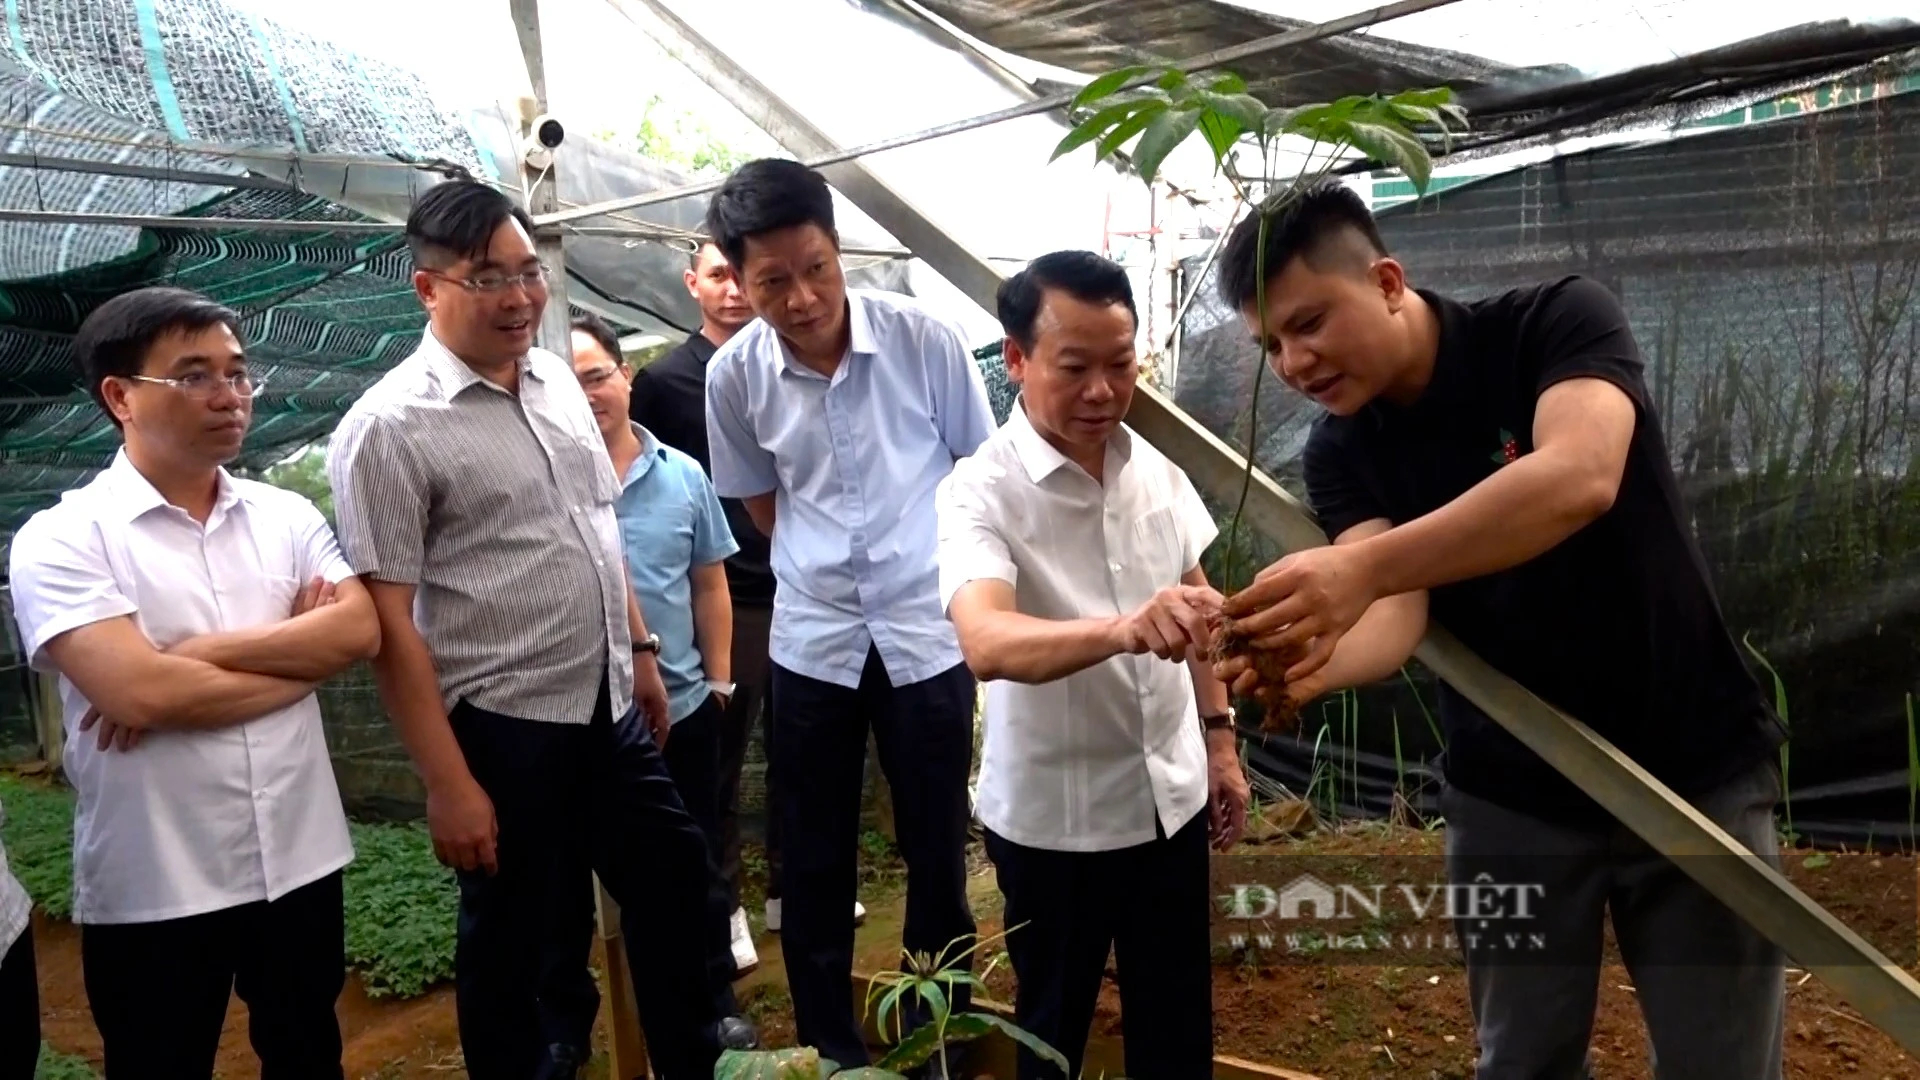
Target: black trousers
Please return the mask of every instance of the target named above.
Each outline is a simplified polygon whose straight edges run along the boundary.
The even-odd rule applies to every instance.
[[[734,1012],[728,916],[712,899],[713,869],[701,831],[684,807],[656,744],[635,709],[614,720],[603,684],[599,705],[587,725],[528,721],[459,704],[449,713],[452,729],[473,775],[493,801],[498,829],[496,874],[461,872],[455,1000],[467,1071],[474,1080],[521,1080],[572,1075],[587,1059],[599,995],[587,966],[593,933],[593,872],[619,905],[637,1002],[656,1075],[666,1080],[709,1079],[720,1051],[713,1025]]]
[[[701,831],[713,869],[710,875],[711,904],[731,913],[737,905],[731,886],[717,868],[723,856],[720,817],[720,795],[723,710],[715,698],[709,695],[696,710],[673,725],[664,750],[665,764],[684,805]]]
[[[1213,1075],[1209,857],[1204,809],[1175,833],[1134,847],[1102,852],[1063,852],[1020,846],[988,830],[984,841],[1005,900],[1006,946],[1016,979],[1016,1022],[1068,1058],[1067,1078],[1078,1076],[1110,948],[1114,955],[1121,1002],[1126,1076],[1135,1080],[1205,1080]],[[1059,1069],[1021,1048],[1019,1080],[1060,1079]]]
[[[230,998],[235,992],[248,1007],[250,1040],[261,1064],[261,1080],[342,1077],[342,1040],[334,1008],[345,981],[342,873],[336,872],[271,901],[259,901],[208,913],[160,922],[82,925],[83,976],[90,1007],[102,1038],[107,1080],[211,1078]]]
[[[870,651],[858,689],[848,689],[773,666],[774,760],[779,779],[776,795],[784,845],[782,947],[793,1001],[798,1042],[849,1069],[869,1062],[852,1003],[853,907],[857,890],[859,817],[869,728],[892,793],[896,833],[908,876],[903,946],[935,955],[976,932],[966,895],[965,846],[970,821],[966,787],[971,760],[975,680],[963,664],[916,684],[894,688],[876,651]],[[956,1011],[966,1008],[971,997],[963,986],[952,1000]]]
[[[762,745],[769,762],[765,781],[768,807],[764,829],[764,849],[768,866],[767,897],[778,898],[781,863],[776,814],[772,812],[775,778],[771,763],[773,711],[764,707],[770,698],[769,640],[772,608],[738,604],[733,607],[732,664],[735,692],[721,717],[719,741],[720,766],[718,798],[720,847],[719,869],[727,884],[730,909],[740,907],[741,861],[741,838],[738,809],[741,779],[754,722],[764,714]]]
[[[8,949],[0,966],[0,1080],[30,1080],[35,1074],[40,1051],[41,1035],[35,947],[30,923]]]

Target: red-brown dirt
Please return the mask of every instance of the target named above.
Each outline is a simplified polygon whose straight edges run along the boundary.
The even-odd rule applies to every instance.
[[[1446,946],[1429,952],[1305,959],[1272,952],[1231,948],[1230,934],[1248,932],[1246,924],[1216,911],[1215,1020],[1216,1052],[1337,1080],[1394,1076],[1466,1080],[1473,1075],[1475,1039],[1463,968]],[[1235,884],[1265,884],[1277,890],[1305,872],[1331,883],[1443,882],[1443,832],[1369,825],[1268,844],[1242,846],[1214,861],[1215,896],[1230,896]],[[1808,868],[1809,851],[1786,850],[1782,866],[1796,885],[1871,943],[1915,973],[1915,861],[1912,857],[1830,853]],[[1817,979],[1797,969],[1788,972],[1786,1076],[1822,1080],[1846,1076],[1920,1078],[1920,1065]],[[1644,1026],[1628,975],[1608,942],[1611,963],[1603,970],[1592,1057],[1595,1080],[1650,1076]],[[1096,1017],[1095,1031],[1120,1036],[1118,992],[1109,980]],[[988,978],[993,997],[1011,1002],[1014,982],[1004,967]],[[1391,927],[1393,936],[1446,933],[1442,918],[1427,927],[1408,923]],[[982,920],[983,933],[1000,929],[997,920]]]
[[[345,1063],[347,1077],[386,1080],[422,1080],[465,1075],[462,1070],[447,1068],[460,1062],[451,986],[443,986],[411,1000],[369,999],[359,981],[351,977],[337,1009],[346,1046]],[[34,930],[40,985],[43,1039],[57,1050],[85,1057],[98,1071],[101,1067],[101,1045],[84,992],[78,927],[35,913]],[[258,1078],[260,1068],[248,1041],[246,1006],[236,997],[231,1002],[215,1066],[216,1075],[224,1080]]]
[[[1462,967],[1445,947],[1415,954],[1303,958],[1232,946],[1230,934],[1249,932],[1246,922],[1228,919],[1223,908],[1216,918],[1215,1023],[1217,1052],[1332,1079],[1398,1077],[1471,1078],[1475,1047]],[[1370,824],[1239,848],[1214,860],[1214,893],[1229,896],[1235,884],[1265,884],[1277,889],[1304,872],[1331,883],[1441,882],[1443,833]],[[347,1043],[347,1077],[371,1080],[455,1080],[462,1076],[450,986],[409,1001],[370,1000],[352,979],[338,1009]],[[1791,881],[1869,941],[1914,973],[1916,862],[1911,856],[1829,853],[1806,866],[1810,852],[1786,850],[1782,861]],[[1794,969],[1788,979],[1787,1076],[1817,1080],[1852,1076],[1920,1080],[1920,1066],[1816,978]],[[98,1061],[98,1045],[81,982],[78,932],[69,925],[36,917],[45,1035],[53,1047]],[[1592,1057],[1598,1080],[1648,1076],[1645,1035],[1628,974],[1616,962],[1603,970]],[[762,940],[762,969],[739,984],[740,999],[770,1045],[790,1045],[793,1035],[777,941]],[[897,955],[898,901],[875,903],[860,937],[859,966],[872,971]],[[222,1080],[257,1078],[258,1070],[246,1041],[245,1008],[236,1000],[232,1005],[217,1068]],[[973,889],[983,936],[1001,929],[990,875]],[[1110,982],[1103,990],[1095,1031],[1120,1036],[1118,994]],[[1013,1001],[1012,977],[1003,960],[988,979],[993,999]],[[1390,927],[1395,936],[1426,929],[1408,922]],[[604,1054],[588,1076],[605,1076]]]

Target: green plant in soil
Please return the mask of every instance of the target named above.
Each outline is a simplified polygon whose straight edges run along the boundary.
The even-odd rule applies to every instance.
[[[359,972],[369,996],[412,997],[452,977],[458,893],[452,872],[437,862],[424,825],[349,823],[355,855],[343,876],[347,963]],[[74,792],[51,782],[0,774],[0,806],[6,814],[1,831],[10,868],[36,903],[50,918],[71,918]]]
[[[59,1052],[43,1041],[33,1080],[98,1080],[98,1076],[87,1060],[79,1056]]]
[[[50,917],[63,920],[71,918],[72,882],[72,827],[75,799],[71,790],[48,783],[31,781],[12,776],[0,776],[0,810],[4,811],[5,824],[0,829],[0,839],[4,840],[8,867],[38,907]]]
[[[424,824],[352,824],[351,828],[356,858],[347,868],[344,880],[347,960],[360,974],[369,997],[415,997],[453,974],[458,897],[454,873],[437,861]]]
[[[1271,107],[1250,93],[1243,77],[1228,71],[1199,76],[1167,66],[1134,66],[1107,73],[1089,82],[1068,107],[1074,126],[1053,150],[1054,159],[1091,144],[1096,162],[1111,158],[1131,141],[1132,169],[1150,186],[1170,153],[1199,132],[1219,173],[1227,179],[1238,197],[1232,219],[1251,211],[1259,222],[1258,301],[1262,343],[1267,342],[1265,250],[1269,226],[1301,193],[1330,176],[1355,154],[1400,170],[1424,194],[1432,175],[1431,139],[1446,144],[1456,130],[1465,131],[1467,119],[1447,88],[1413,89],[1390,95],[1354,95],[1326,103]],[[1229,619],[1215,624],[1215,656],[1248,655],[1260,677],[1255,695],[1267,730],[1291,728],[1298,713],[1284,693],[1284,673],[1295,660],[1262,648],[1236,634]],[[1259,394],[1266,363],[1255,370],[1248,409],[1246,459],[1241,491],[1226,533],[1225,582],[1239,580],[1240,525],[1255,466]],[[1297,169],[1283,176],[1279,154],[1293,145],[1305,145]]]
[[[715,1080],[904,1080],[904,1075],[935,1061],[935,1075],[944,1076],[950,1048],[999,1031],[1065,1072],[1068,1063],[1058,1051],[1014,1023],[991,1013],[953,1010],[954,994],[963,986],[985,994],[987,977],[1006,953],[996,952],[982,972],[971,971],[970,958],[984,947],[1004,937],[1005,933],[954,940],[936,955],[903,951],[901,970],[878,974],[870,980],[864,1008],[891,1047],[873,1066],[845,1070],[810,1047],[724,1052],[715,1067]],[[905,1029],[904,1012],[915,1003],[924,1010],[925,1021],[908,1033]]]

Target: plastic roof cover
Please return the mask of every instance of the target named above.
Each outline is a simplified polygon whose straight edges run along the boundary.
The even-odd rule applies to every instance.
[[[1684,106],[1724,110],[1731,94],[1767,95],[1795,79],[1823,76],[1844,63],[1860,63],[1920,43],[1911,0],[1839,0],[1812,10],[1798,0],[1762,0],[1730,6],[1687,0],[1465,0],[1379,24],[1365,31],[1272,52],[1233,64],[1258,94],[1273,103],[1299,103],[1412,86],[1449,85],[1467,108],[1476,130],[1461,146],[1545,135],[1563,136],[1582,125],[1669,124],[1697,116]],[[1102,0],[856,0],[866,4],[917,5],[985,44],[1029,61],[1088,76],[1129,64],[1173,62],[1362,10],[1353,0]]]
[[[0,151],[44,163],[61,159],[221,176],[254,188],[288,182],[280,192],[13,164],[0,166],[0,205],[9,209],[355,222],[402,217],[414,191],[438,179],[405,163],[432,159],[484,176],[508,175],[512,154],[507,115],[492,102],[449,108],[412,72],[352,53],[214,0],[9,0],[0,47]],[[0,533],[105,461],[118,439],[79,386],[68,349],[70,335],[94,304],[136,285],[168,281],[203,290],[239,309],[269,380],[241,466],[259,467],[323,435],[363,387],[408,353],[423,323],[398,234],[205,231],[8,222],[0,230]],[[680,281],[686,254],[665,244],[574,235],[566,241],[574,298],[630,327],[665,330],[697,326],[698,314]],[[688,178],[667,168],[581,137],[563,146],[558,165],[563,202],[585,202],[682,186]],[[657,225],[693,229],[705,207],[697,196],[650,207],[631,215]],[[889,261],[854,272],[856,282],[906,289],[905,266]],[[895,247],[884,235],[852,233],[850,245]]]

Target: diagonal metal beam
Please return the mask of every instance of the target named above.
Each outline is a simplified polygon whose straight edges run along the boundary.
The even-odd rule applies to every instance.
[[[298,190],[293,184],[246,172],[228,173],[209,170],[138,164],[32,153],[0,152],[0,167],[20,168],[144,179],[173,183],[252,190],[283,191]],[[156,153],[164,148],[154,147]]]
[[[1328,38],[1415,13],[1449,5],[1459,0],[1399,0],[1393,3],[1176,62],[1174,66],[1189,72],[1205,70],[1306,42]],[[1039,98],[987,114],[849,148],[803,156],[804,163],[817,169],[862,157],[1065,107],[1073,101],[1074,92]],[[545,226],[712,192],[724,181],[718,180],[578,207],[535,218],[537,225]],[[759,120],[760,102],[734,103],[751,118]],[[646,0],[646,7],[664,18],[679,21],[668,8]],[[609,0],[616,7],[634,19],[634,0]]]
[[[1920,983],[1608,742],[1499,672],[1436,623],[1416,653],[1423,662],[1654,847],[1860,1010],[1869,1020],[1912,1053],[1920,1054]],[[609,0],[674,56],[794,153],[825,164],[820,170],[842,193],[982,307],[991,312],[1001,276],[990,264],[942,229],[799,113],[673,14],[662,0]],[[1158,392],[1144,384],[1136,392],[1128,423],[1182,466],[1200,489],[1231,506],[1246,492],[1245,510],[1249,523],[1290,550],[1324,545],[1329,541],[1306,507]]]

